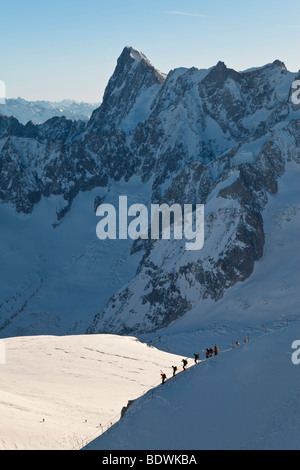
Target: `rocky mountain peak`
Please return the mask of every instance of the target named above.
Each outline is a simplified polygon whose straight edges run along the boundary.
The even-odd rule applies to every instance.
[[[216,69],[221,70],[227,70],[227,66],[226,65],[223,61],[219,61],[215,67]]]
[[[83,332],[87,327],[89,333],[105,332],[123,334],[135,334],[155,331],[168,325],[192,310],[200,316],[209,303],[214,311],[222,298],[230,294],[230,289],[255,274],[255,263],[263,258],[265,244],[271,247],[269,235],[277,225],[265,217],[267,204],[275,205],[274,196],[283,192],[282,201],[286,201],[285,189],[292,177],[291,198],[297,186],[296,164],[300,162],[300,110],[298,106],[289,106],[292,85],[299,75],[284,70],[280,61],[240,72],[230,69],[222,62],[207,70],[179,68],[169,74],[167,79],[135,48],[126,46],[123,50],[105,92],[103,103],[94,113],[88,124],[56,117],[40,125],[21,125],[16,119],[0,116],[0,197],[4,221],[1,239],[5,268],[3,278],[9,291],[2,295],[1,332],[8,335],[15,331],[30,334],[41,333],[48,318],[55,333]],[[203,249],[192,253],[186,251],[182,240],[140,240],[133,244],[99,243],[95,240],[95,210],[101,202],[114,203],[121,192],[133,201],[148,205],[155,203],[205,204],[205,241]],[[36,288],[39,298],[23,290],[23,280],[31,279],[31,273],[38,275]],[[298,211],[299,201],[293,199],[292,206],[282,209],[289,216]],[[61,311],[61,304],[68,305],[72,303],[70,314]],[[53,303],[53,291],[59,292],[59,303]],[[11,239],[15,232],[18,239],[15,251]],[[75,290],[82,284],[77,303]],[[27,237],[19,237],[24,225]],[[44,233],[48,242],[39,243]],[[75,237],[74,227],[82,229]],[[19,265],[19,252],[25,253]],[[49,272],[45,259],[51,260]],[[9,222],[12,227],[11,232],[6,232]],[[59,233],[64,234],[57,246]],[[68,251],[74,242],[74,252]],[[20,213],[14,217],[14,208]],[[33,247],[26,248],[30,240]],[[41,278],[45,286],[39,287]],[[53,270],[52,259],[57,263]],[[75,289],[70,292],[71,282]],[[16,271],[20,277],[15,281]]]
[[[211,69],[207,76],[205,80],[208,83],[213,87],[215,87],[219,88],[223,87],[227,79],[232,78],[234,81],[239,82],[240,80],[240,76],[239,72],[236,71],[227,67],[225,63],[221,61],[219,61],[216,66]]]
[[[282,70],[287,71],[287,69],[284,63],[285,62],[283,62],[279,60],[275,60],[273,63],[273,65],[278,66],[282,69]]]
[[[144,120],[149,112],[152,101],[155,97],[158,90],[165,80],[166,76],[158,71],[151,63],[144,54],[132,47],[126,46],[123,50],[117,62],[117,65],[105,91],[102,105],[93,114],[88,125],[88,131],[110,131],[114,129],[130,130],[139,122]],[[147,95],[142,103],[139,99],[146,92]]]
[[[124,59],[137,61],[137,62],[141,63],[146,66],[149,65],[153,68],[153,66],[146,56],[140,51],[134,47],[130,46],[126,46],[123,50],[123,51],[119,59],[120,60]]]

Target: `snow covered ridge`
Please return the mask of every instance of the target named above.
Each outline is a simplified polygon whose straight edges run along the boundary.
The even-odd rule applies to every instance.
[[[224,63],[220,62],[209,70],[181,69],[170,72],[167,76],[158,71],[154,66],[133,48],[126,47],[118,60],[117,67],[107,86],[101,106],[94,110],[88,123],[55,116],[41,125],[22,125],[14,118],[0,117],[0,155],[3,175],[0,181],[0,199],[14,204],[19,212],[30,213],[43,196],[60,195],[66,201],[64,210],[58,210],[59,222],[70,209],[72,202],[79,192],[94,188],[107,186],[110,179],[117,181],[123,178],[127,181],[138,174],[144,182],[153,179],[153,197],[161,200],[171,180],[179,174],[185,166],[194,161],[208,162],[235,149],[242,142],[254,140],[267,134],[274,126],[297,117],[297,105],[292,102],[292,86],[298,75],[288,72],[278,60],[259,69],[241,73],[228,69]],[[15,180],[9,170],[16,166]]]
[[[279,60],[257,69],[240,72],[230,69],[222,62],[207,70],[178,68],[165,76],[133,48],[126,47],[119,58],[114,72],[107,86],[101,106],[95,109],[88,123],[55,117],[40,125],[22,124],[14,118],[0,116],[0,208],[2,224],[0,243],[3,266],[0,288],[0,330],[3,336],[19,334],[56,334],[113,332],[120,334],[152,333],[187,318],[197,325],[215,314],[235,316],[281,315],[283,293],[288,293],[290,314],[296,314],[296,262],[299,251],[296,241],[299,221],[299,199],[298,182],[300,155],[300,105],[293,102],[295,82],[300,79],[299,74],[289,72]],[[98,240],[96,230],[96,211],[103,203],[116,208],[121,195],[127,195],[129,207],[138,203],[150,210],[151,205],[205,204],[204,242],[202,250],[186,250],[184,239],[131,239],[125,223],[125,238]],[[259,284],[252,293],[250,287],[258,278]],[[279,280],[277,261],[284,273]],[[271,277],[279,298],[267,280]],[[138,232],[138,228],[131,225],[132,232]],[[228,309],[222,308],[228,298]]]
[[[7,356],[6,365],[1,366],[0,409],[0,450],[39,450],[69,450],[81,448],[84,443],[98,436],[121,417],[121,411],[128,401],[138,398],[159,382],[160,368],[167,369],[173,364],[180,366],[181,356],[160,351],[154,347],[150,347],[133,337],[121,337],[110,335],[102,335],[84,336],[78,335],[64,337],[44,336],[9,338],[2,341],[6,344]]]
[[[0,408],[0,449],[39,450],[95,448],[110,450],[160,449],[181,450],[208,448],[221,446],[230,448],[277,447],[299,448],[299,397],[298,370],[292,363],[292,339],[300,334],[299,319],[268,325],[268,329],[235,331],[231,327],[212,332],[220,347],[218,356],[206,360],[203,352],[197,365],[188,355],[188,368],[172,377],[172,365],[177,365],[182,371],[182,356],[161,351],[133,337],[122,337],[111,335],[43,336],[6,338],[7,362],[1,369]],[[202,338],[197,338],[197,346],[209,344],[211,334],[207,329]],[[240,340],[242,346],[231,348],[232,333]],[[166,372],[169,380],[161,386],[160,369]],[[217,430],[214,440],[207,434],[207,426]],[[123,417],[121,410],[129,400],[134,401]],[[247,344],[242,342],[244,331],[250,331]],[[196,401],[191,399],[191,391],[197,390]],[[188,349],[193,352],[195,344],[189,342]],[[181,332],[181,344],[186,333]],[[176,338],[177,348],[181,346]]]
[[[167,449],[175,453],[183,450],[300,450],[299,370],[292,364],[290,346],[294,335],[300,335],[299,321],[293,326],[265,334],[250,341],[237,347],[223,351],[217,357],[203,361],[158,388],[135,401],[128,414],[107,432],[97,438],[84,448],[84,450],[126,450],[135,451],[147,449],[159,452]]]

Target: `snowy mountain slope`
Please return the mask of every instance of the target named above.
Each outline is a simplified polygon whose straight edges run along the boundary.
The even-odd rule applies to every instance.
[[[45,157],[38,160],[42,170],[39,174],[29,165],[27,172],[35,176],[35,181],[28,184],[22,180],[22,191],[18,199],[23,197],[26,201],[18,204],[8,180],[1,181],[2,199],[17,204],[18,209],[31,211],[42,195],[63,194],[70,205],[77,194],[79,182],[84,190],[107,182],[105,175],[117,180],[123,177],[128,181],[132,176],[139,174],[144,182],[153,179],[153,198],[162,198],[171,181],[192,161],[206,162],[233,148],[245,138],[255,138],[265,135],[276,124],[299,116],[289,101],[291,86],[297,75],[286,71],[281,63],[277,62],[255,71],[239,73],[229,69],[221,62],[210,70],[182,69],[171,72],[167,78],[162,74],[140,53],[133,48],[126,47],[120,57],[115,71],[107,87],[103,102],[93,115],[86,126],[63,119],[55,118],[40,126],[20,126],[16,120],[0,119],[0,146],[4,163],[7,159],[7,154],[15,156],[13,164],[18,174],[28,167],[26,154],[22,153],[22,145],[15,151],[15,137],[21,137],[25,148],[38,141],[40,149],[31,149],[37,160],[41,152]],[[243,120],[252,118],[255,113],[255,124],[243,124]],[[125,123],[127,119],[132,123],[130,133]],[[52,163],[49,168],[48,161],[49,157]],[[53,184],[56,178],[60,184]],[[100,178],[94,176],[98,171]]]
[[[2,302],[0,304],[0,335],[5,337],[41,334],[46,335],[77,334],[84,333],[93,320],[94,315],[100,305],[104,308],[110,297],[134,276],[140,259],[140,255],[130,256],[131,239],[116,244],[113,239],[102,243],[96,238],[96,229],[97,219],[95,215],[94,203],[96,198],[106,196],[106,191],[100,189],[80,194],[74,203],[73,209],[65,218],[63,224],[53,227],[56,222],[56,207],[64,201],[57,197],[43,199],[33,213],[28,215],[20,214],[16,215],[12,207],[0,204],[0,214],[3,225],[0,235],[2,250],[0,278],[0,290]],[[116,204],[119,194],[127,192],[129,202],[137,201],[137,193],[141,201],[148,196],[149,188],[137,179],[132,188],[132,195],[127,191],[126,184],[116,183],[112,192],[107,197],[107,201]]]
[[[30,120],[34,124],[41,124],[54,117],[59,117],[64,116],[69,119],[88,121],[92,113],[99,105],[99,103],[80,103],[70,100],[64,100],[60,102],[38,101],[28,101],[21,98],[15,99],[6,99],[4,104],[0,104],[0,114],[10,117],[15,117],[21,124],[26,125]]]
[[[175,351],[185,354],[200,347],[202,354],[207,344],[222,342],[222,347],[226,347],[237,337],[246,336],[250,331],[252,336],[260,335],[266,326],[268,332],[274,321],[284,325],[287,319],[299,318],[299,296],[298,292],[300,280],[300,246],[299,237],[295,236],[300,231],[299,166],[296,162],[290,162],[287,166],[284,175],[278,180],[278,193],[268,197],[268,202],[262,214],[264,223],[265,243],[263,257],[255,263],[253,274],[247,279],[227,289],[221,301],[217,302],[209,298],[196,301],[193,308],[182,317],[154,333],[141,335],[142,339],[155,346],[166,351]],[[197,298],[199,294],[195,284],[193,298]]]
[[[135,338],[125,338],[108,335],[104,336],[32,337],[9,338],[5,340],[7,364],[1,366],[0,407],[1,420],[0,427],[0,450],[12,449],[21,450],[66,450],[79,449],[83,443],[100,434],[102,429],[119,418],[123,407],[127,405],[128,400],[134,400],[160,381],[160,368],[170,368],[174,362],[180,367],[181,357],[159,351],[140,342]]]
[[[126,46],[118,60],[116,68],[106,88],[101,106],[93,112],[87,127],[87,133],[109,131],[116,129],[129,132],[135,128],[139,122],[143,122],[149,116],[152,103],[165,79],[165,75],[158,71],[143,54],[134,48]]]
[[[228,351],[215,360],[203,363],[160,388],[152,401],[149,395],[135,402],[131,410],[109,436],[105,435],[91,447],[124,449],[257,448],[299,448],[299,406],[299,378],[298,369],[290,361],[292,341],[299,339],[299,218],[300,106],[291,103],[291,83],[300,76],[289,72],[280,61],[243,72],[232,71],[222,62],[207,70],[179,68],[166,75],[160,73],[141,52],[127,46],[121,54],[101,105],[87,122],[55,117],[41,124],[21,124],[16,118],[0,116],[0,337],[6,338],[8,362],[1,369],[0,401],[2,448],[50,448],[77,448],[101,433],[100,422],[118,417],[122,407],[159,381],[159,371],[163,368],[169,377],[173,360],[199,352],[202,360],[206,346],[215,343]],[[117,208],[120,195],[128,196],[128,204],[174,203],[205,204],[205,242],[202,251],[187,252],[184,240],[166,241],[99,240],[96,236],[96,208],[101,202],[111,203]],[[251,342],[241,349],[231,350],[232,340],[242,340],[249,332]],[[133,335],[163,351],[157,351],[135,341]],[[131,335],[127,338],[98,335],[104,333]],[[61,337],[48,335],[81,335],[87,332],[93,335]],[[288,323],[288,330],[274,332]],[[266,331],[275,333],[258,339]],[[102,401],[102,391],[109,401]]]
[[[113,332],[129,334],[136,330],[140,334],[157,330],[186,315],[195,315],[195,327],[220,312],[219,319],[225,314],[220,313],[226,311],[226,319],[256,316],[254,308],[247,312],[238,305],[228,311],[224,305],[226,292],[235,301],[236,291],[242,290],[246,280],[253,274],[257,261],[267,269],[266,255],[279,239],[285,250],[276,254],[274,259],[275,265],[260,282],[255,276],[257,287],[249,298],[263,295],[258,286],[267,285],[269,291],[276,284],[283,294],[285,285],[289,285],[289,300],[281,298],[281,303],[264,309],[264,315],[276,315],[278,319],[282,313],[297,314],[297,283],[300,279],[297,264],[299,249],[298,239],[295,235],[299,229],[299,216],[300,200],[298,186],[299,176],[299,150],[295,141],[292,146],[288,127],[262,142],[260,138],[257,147],[253,146],[250,158],[240,160],[237,153],[226,160],[220,162],[216,159],[206,168],[201,165],[191,165],[168,190],[168,202],[195,200],[205,202],[205,247],[199,252],[187,252],[184,247],[184,242],[159,240],[149,243],[134,279],[113,296],[106,308],[96,317],[88,332]],[[282,210],[293,221],[288,226],[275,224],[273,220]],[[221,165],[221,177],[212,182],[211,175],[218,172]],[[202,190],[201,179],[202,175],[207,196]],[[284,279],[277,270],[284,269],[286,273]],[[243,155],[243,146],[237,151]],[[261,312],[262,307],[257,305],[257,309]],[[288,236],[289,245],[285,240]]]
[[[56,117],[38,126],[29,123],[24,127],[14,118],[0,117],[0,193],[5,229],[0,233],[1,255],[5,263],[1,275],[3,279],[0,312],[2,336],[48,333],[59,334],[112,331],[120,333],[151,332],[168,325],[197,308],[201,303],[201,317],[208,318],[221,303],[228,290],[242,285],[250,277],[268,249],[264,214],[270,197],[278,193],[281,178],[285,173],[290,162],[299,163],[299,127],[300,107],[291,104],[291,86],[297,75],[287,71],[279,60],[255,70],[239,72],[229,69],[221,61],[209,70],[177,69],[165,77],[137,49],[126,47],[119,58],[116,69],[107,87],[103,102],[87,124]],[[141,202],[147,206],[154,202],[179,203],[204,203],[206,207],[206,239],[204,249],[198,253],[186,253],[183,242],[133,243],[129,240],[100,242],[96,237],[95,207],[102,202],[117,202],[119,195],[128,195],[130,203]]]
[[[292,108],[290,97],[291,86],[297,75],[287,71],[280,62],[276,61],[255,72],[239,73],[228,68],[221,62],[209,70],[181,69],[170,72],[158,94],[148,120],[138,125],[132,136],[131,145],[135,153],[141,155],[143,160],[141,171],[144,179],[148,178],[150,173],[155,174],[154,188],[158,197],[162,197],[160,186],[172,175],[178,174],[190,161],[206,162],[227,152],[246,139],[256,139],[264,135],[277,123],[288,119]]]
[[[201,363],[155,389],[153,398],[149,393],[135,402],[130,409],[129,413],[108,432],[92,442],[86,449],[91,450],[178,450],[300,450],[300,433],[299,424],[300,414],[299,403],[300,395],[299,366],[292,364],[292,344],[300,335],[300,327],[298,323],[290,327],[264,335],[244,345],[227,351],[217,357]]]
[[[172,72],[166,77],[158,72],[142,54],[132,48],[126,47],[120,57],[115,71],[107,87],[103,102],[94,113],[86,127],[63,119],[55,118],[40,126],[20,126],[16,121],[0,118],[0,136],[7,140],[1,142],[3,160],[7,160],[7,154],[14,154],[15,140],[13,136],[21,137],[26,149],[32,140],[40,142],[38,152],[46,156],[39,160],[39,166],[47,168],[37,176],[35,183],[30,186],[31,191],[25,191],[27,183],[23,182],[23,193],[28,203],[23,205],[30,211],[39,200],[40,194],[46,195],[60,193],[71,203],[72,197],[67,189],[57,185],[49,186],[49,182],[59,177],[75,188],[71,192],[77,195],[78,173],[84,178],[87,186],[94,187],[100,184],[94,173],[99,170],[104,181],[104,173],[117,180],[123,177],[129,180],[133,175],[140,174],[144,182],[153,178],[154,197],[158,197],[162,190],[168,187],[173,177],[178,175],[187,164],[194,160],[202,162],[220,155],[234,147],[242,139],[266,134],[276,123],[290,119],[291,105],[289,101],[291,84],[297,75],[286,71],[281,63],[275,63],[258,70],[240,74],[229,69],[221,63],[209,70],[185,69]],[[14,163],[18,172],[28,165],[26,156],[22,151],[22,146],[18,144],[18,151]],[[1,185],[6,194],[4,199],[16,203],[12,189],[4,179]],[[257,125],[241,125],[241,115],[250,119],[254,112],[260,114],[260,121],[256,115]],[[122,127],[128,117],[130,121],[133,116],[137,117],[128,136],[122,131]],[[54,164],[60,171],[60,175],[52,171]],[[47,163],[50,156],[53,163],[49,169]],[[34,169],[29,166],[28,173],[35,174]],[[236,112],[236,103],[240,103],[240,110]],[[153,99],[148,100],[154,88]],[[87,171],[92,166],[91,177]],[[38,149],[32,149],[34,155]]]

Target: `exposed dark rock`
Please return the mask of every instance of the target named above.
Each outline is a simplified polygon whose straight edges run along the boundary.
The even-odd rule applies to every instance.
[[[54,118],[41,125],[35,126],[30,122],[23,126],[16,119],[0,116],[0,200],[15,205],[17,211],[30,214],[42,197],[60,196],[60,204],[57,208],[57,223],[62,223],[79,192],[105,187],[109,193],[109,184],[124,181],[130,186],[133,177],[152,184],[152,190],[147,203],[184,203],[205,204],[209,209],[205,221],[205,244],[203,252],[187,253],[182,241],[173,241],[167,245],[161,244],[161,240],[139,240],[132,243],[131,254],[139,254],[140,260],[134,279],[113,295],[105,308],[97,313],[88,333],[109,332],[128,334],[153,331],[166,326],[192,309],[196,302],[209,298],[217,302],[223,297],[227,289],[251,276],[256,262],[262,258],[265,244],[263,212],[270,196],[277,194],[279,178],[284,174],[286,161],[300,162],[300,130],[299,107],[291,103],[291,86],[298,75],[288,72],[283,63],[278,60],[263,67],[242,72],[236,72],[220,62],[210,70],[176,69],[166,77],[157,70],[144,55],[133,48],[126,47],[119,58],[115,71],[107,86],[102,104],[93,114],[89,122],[76,122],[63,118]],[[97,197],[94,204],[94,210],[105,199]]]

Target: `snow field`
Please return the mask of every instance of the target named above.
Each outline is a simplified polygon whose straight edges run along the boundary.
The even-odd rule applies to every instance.
[[[216,358],[210,359],[179,375],[176,380],[168,382],[154,391],[153,398],[148,394],[135,402],[130,409],[130,413],[106,433],[88,446],[89,450],[246,450],[300,450],[300,382],[299,367],[292,363],[292,344],[296,337],[300,337],[300,322],[262,336],[228,351]]]
[[[68,450],[81,448],[84,443],[99,435],[110,423],[119,420],[122,408],[130,401],[139,397],[155,384],[160,383],[160,372],[162,368],[169,377],[173,362],[180,368],[181,356],[159,351],[140,342],[135,338],[106,335],[60,337],[44,336],[12,338],[4,339],[6,350],[6,365],[1,365],[0,406],[1,421],[0,426],[0,449],[37,450]]]

